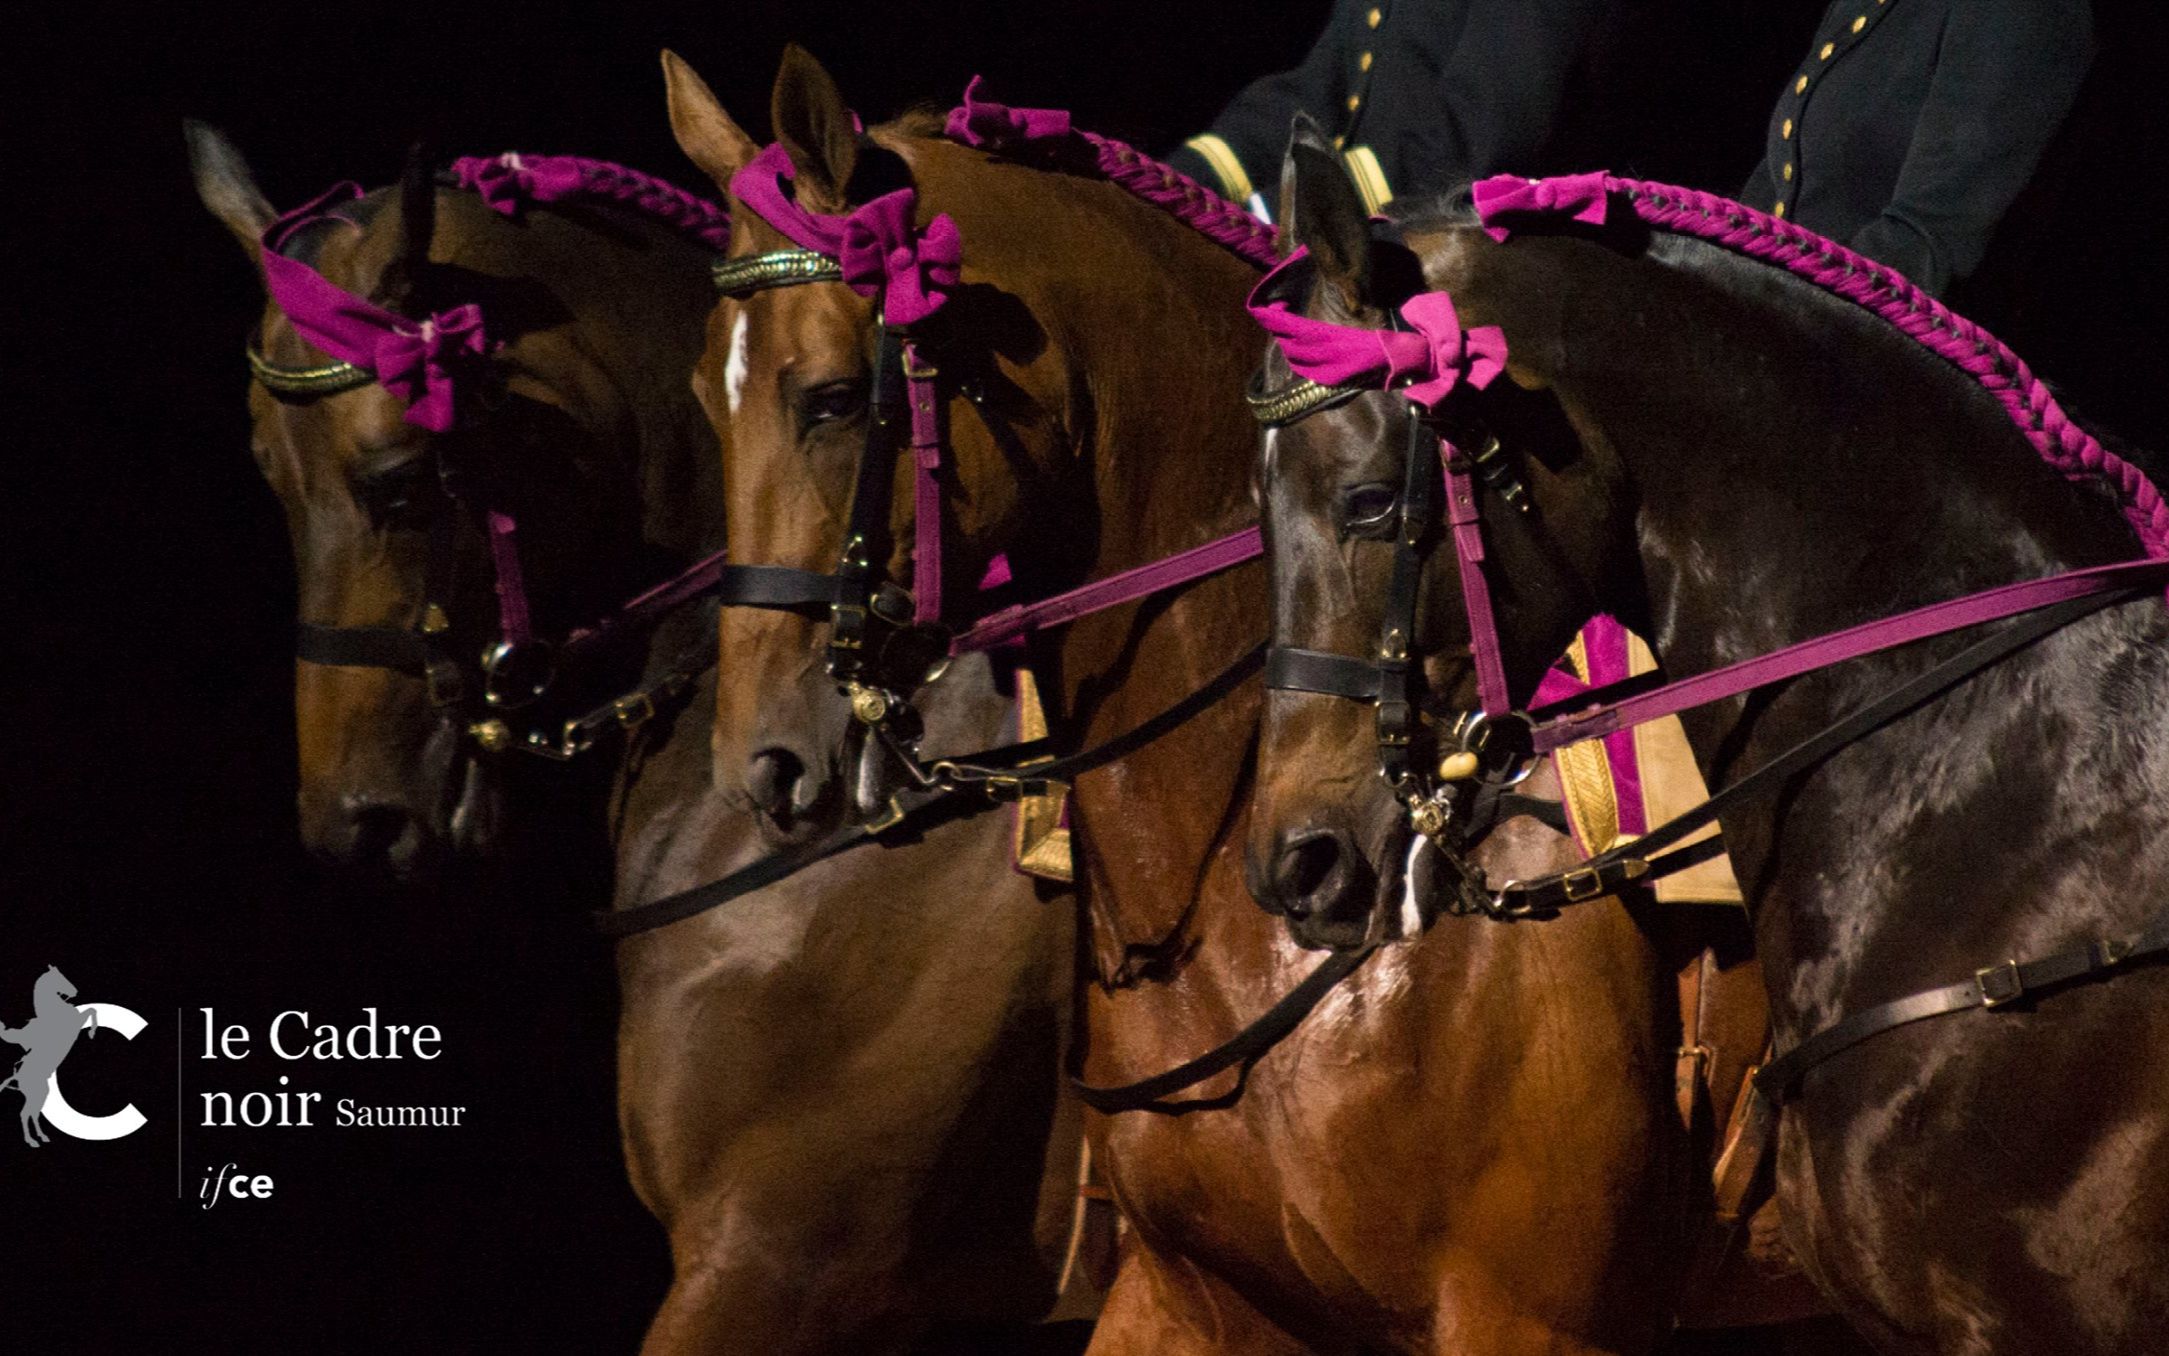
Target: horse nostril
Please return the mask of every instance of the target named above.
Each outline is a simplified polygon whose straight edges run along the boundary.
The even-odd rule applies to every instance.
[[[384,801],[362,801],[348,806],[347,861],[365,868],[386,869],[403,877],[419,865],[425,845],[424,829],[418,816],[406,807]]]
[[[1359,897],[1367,890],[1365,869],[1356,852],[1356,844],[1343,829],[1300,829],[1280,836],[1280,849],[1273,857],[1271,892],[1288,918],[1340,918],[1351,905],[1363,905]]]
[[[797,807],[798,792],[806,777],[805,763],[795,754],[778,746],[759,750],[750,760],[747,775],[747,789],[755,807],[771,820],[780,824],[786,821]]]
[[[1293,841],[1283,849],[1279,865],[1279,881],[1282,891],[1290,900],[1307,901],[1325,885],[1340,862],[1341,848],[1335,836],[1329,833],[1316,833]]]

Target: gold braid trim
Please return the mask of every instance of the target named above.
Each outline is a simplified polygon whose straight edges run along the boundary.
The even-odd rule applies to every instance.
[[[271,363],[252,344],[245,349],[252,377],[268,389],[279,394],[316,398],[333,395],[371,384],[375,379],[371,373],[350,363],[337,361],[322,366],[288,367]]]
[[[1246,391],[1246,399],[1256,420],[1262,425],[1273,427],[1291,423],[1319,409],[1344,401],[1362,393],[1363,388],[1348,386],[1328,386],[1299,376],[1287,385],[1270,392]]]
[[[741,296],[762,290],[805,283],[843,281],[840,262],[816,252],[800,249],[787,249],[717,262],[712,266],[713,285],[722,295]]]

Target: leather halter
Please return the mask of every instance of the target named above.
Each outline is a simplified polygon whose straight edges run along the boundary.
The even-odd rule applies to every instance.
[[[429,452],[446,504],[459,512],[437,512],[430,520],[422,604],[413,628],[298,623],[296,653],[304,663],[393,670],[423,679],[432,705],[484,752],[517,751],[561,762],[576,758],[612,730],[636,728],[689,688],[693,679],[713,663],[712,646],[698,646],[659,675],[587,711],[516,731],[507,718],[542,701],[572,663],[602,648],[604,641],[650,629],[671,611],[714,590],[728,570],[719,552],[635,597],[603,620],[550,644],[534,635],[513,517],[474,500],[442,445],[433,440]],[[477,417],[452,401],[452,378],[492,380],[478,307],[466,307],[415,323],[338,287],[285,250],[302,232],[322,224],[346,220],[337,207],[360,196],[360,188],[342,184],[274,222],[262,235],[267,284],[304,338],[373,360],[290,366],[271,362],[253,342],[245,351],[252,378],[283,401],[303,404],[380,383],[411,403],[408,419],[438,432]],[[713,246],[728,227],[720,209],[635,170],[576,157],[507,156],[462,159],[436,185],[475,189],[495,211],[515,216],[525,203],[580,199],[614,202]],[[451,611],[459,513],[479,522],[488,546],[499,604],[498,637],[471,660],[455,644]],[[433,327],[439,319],[469,324],[480,359],[439,373]],[[422,373],[393,373],[386,365],[397,340],[416,339]],[[425,417],[424,400],[438,405]]]
[[[784,566],[746,567],[828,601],[830,617],[825,666],[857,718],[891,752],[920,793],[952,790],[999,791],[1004,797],[1042,793],[1057,779],[1038,768],[1028,778],[990,753],[926,763],[915,752],[920,725],[908,694],[938,674],[951,656],[996,648],[1030,633],[1199,580],[1262,554],[1260,534],[1253,527],[1143,567],[981,618],[958,634],[944,626],[941,466],[948,454],[941,375],[919,340],[876,317],[876,347],[867,421],[839,563],[828,575]],[[737,298],[784,286],[845,280],[840,264],[820,251],[792,247],[724,261],[713,270],[718,291]],[[907,445],[913,462],[913,584],[908,594],[882,576],[878,562],[886,557],[895,459]],[[725,592],[725,605],[771,606],[754,598]],[[981,400],[967,402],[994,428]],[[902,813],[901,799],[890,807],[890,819]]]

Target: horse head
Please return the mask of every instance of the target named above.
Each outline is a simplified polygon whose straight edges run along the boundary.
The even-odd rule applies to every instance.
[[[1264,424],[1259,469],[1273,597],[1273,646],[1247,867],[1254,895],[1308,944],[1346,946],[1361,938],[1375,912],[1450,889],[1446,863],[1411,831],[1411,796],[1438,783],[1479,698],[1441,474],[1440,434],[1470,446],[1497,446],[1513,457],[1517,503],[1536,507],[1491,513],[1484,525],[1498,608],[1513,615],[1506,664],[1510,690],[1524,698],[1596,605],[1594,579],[1631,579],[1631,515],[1616,514],[1617,463],[1584,445],[1532,356],[1554,351],[1562,300],[1493,267],[1502,248],[1459,220],[1418,231],[1374,226],[1338,158],[1312,128],[1299,127],[1283,166],[1281,221],[1307,255],[1268,281],[1255,304],[1338,328],[1363,349],[1362,331],[1400,331],[1404,348],[1420,349],[1405,309],[1416,296],[1449,287],[1462,337],[1489,323],[1503,326],[1506,381],[1463,381],[1431,406],[1385,387],[1413,382],[1419,363],[1389,381],[1316,384],[1297,376],[1280,341],[1269,344],[1254,403]],[[1445,323],[1428,316],[1426,342],[1444,342]]]
[[[301,833],[309,848],[338,863],[405,876],[450,857],[489,858],[503,849],[506,786],[505,719],[558,717],[626,684],[625,660],[574,678],[556,670],[548,643],[511,640],[516,607],[521,634],[555,638],[593,621],[701,543],[698,487],[715,473],[705,431],[678,381],[689,364],[705,252],[646,222],[596,223],[556,211],[506,215],[480,195],[445,185],[419,155],[398,187],[336,199],[265,247],[266,230],[301,217],[276,218],[237,150],[213,129],[190,123],[188,137],[199,193],[258,265],[294,260],[355,301],[397,318],[392,337],[419,347],[410,383],[380,351],[376,375],[326,358],[275,301],[267,303],[253,345],[250,402],[254,456],[283,506],[295,560],[305,645],[296,680]],[[341,651],[387,639],[394,655]]]
[[[946,410],[949,463],[938,473],[949,503],[940,539],[952,583],[948,616],[914,620],[908,587],[917,572],[911,454],[889,444],[870,451],[870,422],[891,436],[907,420],[894,370],[877,372],[886,350],[876,300],[831,272],[799,286],[759,281],[725,291],[711,317],[696,386],[726,447],[726,535],[733,560],[828,574],[845,554],[856,495],[886,496],[887,512],[870,516],[867,544],[877,619],[864,678],[905,702],[947,660],[944,628],[1024,511],[1012,455],[1044,471],[1059,460],[1059,433],[1022,386],[1051,377],[1029,369],[1047,346],[1011,298],[951,279],[943,297],[941,335],[972,325],[971,373],[949,368],[953,348],[927,346],[921,361],[942,361],[945,396],[968,389],[987,417]],[[902,782],[894,755],[842,697],[824,652],[832,614],[824,605],[799,612],[727,608],[722,629],[733,672],[718,694],[717,777],[750,802],[770,836],[791,841],[824,832],[844,818],[878,817]],[[734,235],[724,270],[819,262],[739,195],[749,176],[782,177],[790,203],[816,217],[858,222],[868,205],[904,193],[916,216],[891,223],[905,234],[930,224],[920,177],[973,154],[927,135],[934,129],[915,118],[862,131],[832,80],[813,58],[794,46],[783,58],[772,96],[777,145],[765,153],[723,111],[701,79],[674,56],[665,56],[673,128],[684,151],[732,196]],[[908,737],[939,742],[940,732],[913,727]]]

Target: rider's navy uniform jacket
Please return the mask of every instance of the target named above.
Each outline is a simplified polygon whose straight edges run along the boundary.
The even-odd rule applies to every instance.
[[[2076,96],[2093,56],[2089,0],[1838,0],[1829,7],[1801,65],[1788,79],[1769,123],[1765,156],[1741,194],[1745,202],[1824,234],[1900,271],[1938,295],[1979,266],[1998,221],[2027,183]]]
[[[1298,68],[1256,81],[1241,92],[1206,131],[1169,157],[1175,167],[1241,203],[1257,191],[1271,199],[1295,112],[1306,112],[1334,137],[1367,203],[1374,211],[1395,195],[1456,187],[1464,181],[1506,171],[1531,175],[1591,168],[1599,158],[1597,68],[1623,8],[1622,0],[1337,0],[1323,34]]]

